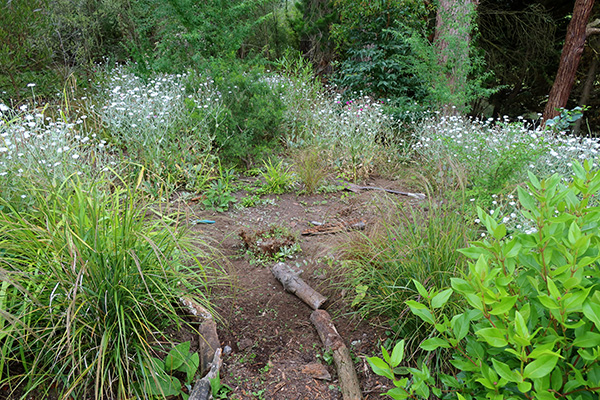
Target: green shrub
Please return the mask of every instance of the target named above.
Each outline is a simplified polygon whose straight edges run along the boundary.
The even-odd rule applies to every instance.
[[[208,308],[208,303],[204,296],[206,271],[191,255],[189,244],[181,232],[159,221],[149,221],[146,216],[150,209],[135,191],[115,188],[111,191],[103,191],[104,181],[90,186],[72,179],[50,191],[30,187],[29,193],[33,203],[29,210],[19,212],[2,198],[3,208],[0,212],[0,351],[0,384],[9,391],[18,390],[24,398],[137,398],[156,391],[159,384],[154,377],[160,371],[147,372],[155,358],[170,351],[173,344],[163,332],[168,327],[179,327],[185,322],[175,309],[182,294],[196,296]]]
[[[534,229],[528,232],[509,235],[505,226],[480,209],[478,214],[487,231],[487,237],[459,251],[473,260],[462,278],[452,278],[452,288],[443,291],[427,290],[415,282],[424,300],[421,304],[412,300],[407,302],[413,313],[436,330],[438,335],[421,342],[421,348],[429,352],[439,348],[448,349],[452,355],[451,363],[458,373],[434,373],[425,360],[420,367],[396,372],[410,373],[413,377],[394,381],[397,387],[388,393],[393,399],[430,398],[430,393],[439,398],[480,399],[596,399],[600,393],[600,368],[598,364],[600,345],[600,296],[598,289],[600,282],[600,208],[596,200],[600,190],[600,170],[592,171],[587,162],[583,165],[574,164],[572,182],[565,186],[557,174],[541,182],[531,173],[527,187],[518,190],[523,215],[532,222]],[[471,307],[463,312],[450,318],[441,312],[454,291]],[[393,361],[384,353],[385,362],[377,358],[370,359],[375,372],[395,379],[392,369],[398,365],[399,353]]]
[[[284,105],[280,97],[280,88],[269,85],[259,70],[239,64],[223,62],[212,63],[210,73],[220,91],[224,111],[220,118],[213,121],[213,127],[215,134],[215,144],[224,160],[230,163],[239,164],[243,162],[248,166],[255,160],[271,153],[280,143],[284,109]]]
[[[337,0],[334,5],[340,16],[340,22],[332,25],[332,35],[336,42],[341,60],[338,65],[334,81],[338,85],[350,93],[359,92],[378,98],[411,99],[412,102],[424,100],[429,91],[423,79],[414,73],[413,61],[416,57],[410,42],[412,33],[424,31],[427,11],[423,3],[402,0],[381,2],[358,2],[350,0]]]

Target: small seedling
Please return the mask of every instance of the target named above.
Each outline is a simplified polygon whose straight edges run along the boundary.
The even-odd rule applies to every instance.
[[[265,186],[260,190],[264,194],[272,193],[275,194],[283,194],[294,184],[294,176],[290,171],[289,167],[284,166],[282,161],[274,165],[269,158],[269,162],[264,162],[265,171],[260,172],[261,176],[265,179]]]

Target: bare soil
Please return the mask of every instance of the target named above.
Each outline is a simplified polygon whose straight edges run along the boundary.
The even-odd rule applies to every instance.
[[[365,218],[367,230],[376,225],[381,213],[378,207],[385,203],[384,198],[393,197],[394,201],[415,201],[407,197],[390,195],[377,191],[363,191],[357,194],[343,191],[328,194],[300,195],[292,193],[262,196],[274,200],[275,205],[270,204],[218,213],[204,210],[200,204],[190,203],[193,218],[214,220],[215,224],[199,224],[191,227],[199,236],[207,239],[218,248],[226,260],[225,267],[231,280],[229,285],[218,286],[213,293],[213,301],[221,320],[217,331],[223,348],[231,347],[231,353],[224,355],[220,381],[232,389],[226,398],[235,399],[282,399],[297,400],[342,399],[334,366],[309,318],[312,310],[294,295],[286,292],[270,272],[270,267],[277,261],[256,262],[256,257],[251,256],[253,241],[262,236],[273,237],[269,232],[287,230],[301,247],[301,251],[284,262],[303,273],[301,277],[312,287],[329,298],[324,308],[331,314],[337,330],[352,353],[364,399],[380,398],[380,394],[388,390],[390,382],[373,374],[366,361],[366,357],[380,354],[379,346],[386,338],[383,327],[373,320],[367,322],[352,315],[350,305],[354,294],[340,286],[339,254],[341,246],[357,238],[360,233],[350,232],[316,236],[301,236],[301,231],[311,226],[309,221],[336,222]],[[365,184],[399,190],[405,190],[399,183],[385,180],[373,180]],[[273,254],[274,242],[266,242],[267,253]],[[290,237],[281,239],[289,246]],[[241,192],[235,195],[239,198],[246,194]]]

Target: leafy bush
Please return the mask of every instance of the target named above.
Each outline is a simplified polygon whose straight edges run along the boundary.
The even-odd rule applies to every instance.
[[[401,0],[382,2],[358,2],[350,0],[337,0],[335,4],[340,16],[340,22],[332,26],[332,35],[337,43],[341,58],[334,82],[348,92],[363,92],[375,98],[411,99],[412,102],[424,100],[428,92],[424,81],[414,73],[413,61],[416,57],[411,47],[410,38],[413,31],[425,31],[424,21],[427,11],[422,3]]]
[[[249,70],[244,65],[228,63],[212,63],[210,72],[213,77],[222,97],[224,112],[218,119],[213,120],[211,127],[215,133],[215,144],[224,160],[229,162],[238,164],[243,161],[248,167],[254,159],[263,157],[267,153],[272,152],[273,148],[279,145],[281,138],[281,129],[285,107],[280,98],[280,88],[270,86],[267,82],[263,81],[261,73],[258,69],[253,68]]]
[[[477,399],[596,399],[600,393],[600,367],[597,363],[600,343],[600,295],[597,290],[600,282],[600,208],[596,200],[600,190],[600,171],[592,170],[588,162],[574,165],[572,182],[566,187],[558,174],[540,182],[532,173],[526,188],[519,187],[519,199],[525,216],[536,226],[533,232],[509,235],[505,226],[480,209],[479,216],[489,236],[459,251],[473,260],[463,278],[452,278],[452,288],[442,291],[428,290],[415,281],[424,302],[407,301],[413,313],[435,329],[438,335],[421,342],[421,348],[429,352],[442,347],[452,352],[452,364],[459,373],[434,375],[425,360],[419,368],[407,369],[413,379],[404,378],[394,382],[397,387],[387,393],[394,399],[429,398],[431,393],[439,398]],[[440,313],[454,291],[471,307],[462,313],[449,318]],[[371,359],[375,372],[395,379],[393,370],[398,364],[399,353],[394,357],[385,357],[386,361]]]
[[[170,350],[173,344],[162,333],[166,327],[179,327],[185,322],[175,309],[181,295],[188,294],[199,297],[205,306],[210,307],[203,295],[206,271],[188,251],[187,241],[181,232],[159,221],[148,221],[145,214],[151,210],[135,191],[116,188],[104,192],[105,181],[90,185],[72,179],[49,191],[30,186],[29,191],[33,206],[28,210],[17,212],[8,201],[0,198],[3,208],[0,212],[0,305],[1,321],[0,384],[25,397],[121,398],[144,397],[158,388],[151,360]]]
[[[0,7],[0,103],[3,99],[7,103],[11,98],[18,102],[25,96],[29,95],[26,85],[33,81],[27,80],[44,69],[50,60],[50,53],[42,38],[48,27],[48,21],[45,15],[41,10],[48,2],[44,0],[32,0],[25,2],[1,2]]]

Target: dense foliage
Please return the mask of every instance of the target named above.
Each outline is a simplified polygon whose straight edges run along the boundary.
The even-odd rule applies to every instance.
[[[440,13],[450,28],[441,36],[435,17],[441,3],[410,0],[355,1],[343,0],[144,0],[0,1],[0,385],[16,396],[122,398],[185,395],[182,385],[192,383],[198,363],[187,344],[170,342],[161,331],[184,323],[176,305],[184,291],[202,299],[209,291],[207,269],[197,258],[207,254],[191,244],[178,221],[191,220],[165,211],[164,201],[194,198],[201,209],[222,212],[235,207],[275,204],[266,194],[340,191],[339,179],[358,182],[375,175],[393,178],[428,194],[429,201],[381,206],[381,224],[358,235],[342,251],[345,285],[362,317],[383,316],[392,339],[410,332],[411,338],[382,359],[370,359],[375,372],[393,379],[399,387],[390,392],[393,397],[588,398],[597,397],[600,300],[597,296],[599,140],[566,134],[588,108],[572,106],[542,128],[529,111],[538,111],[552,79],[572,2],[542,1],[526,6],[514,1],[487,0],[457,17]],[[422,358],[408,360],[409,369],[398,369],[405,347]],[[257,177],[255,187],[237,179],[240,170]],[[586,50],[585,63],[593,73],[595,55]],[[461,113],[469,109],[486,117],[468,118]],[[243,189],[250,195],[240,198],[234,191]]]
[[[533,231],[508,235],[506,226],[480,208],[478,214],[489,236],[459,251],[473,260],[463,276],[452,278],[452,288],[441,291],[433,289],[428,290],[418,281],[413,282],[423,301],[407,301],[414,314],[435,329],[435,336],[423,341],[420,347],[429,353],[439,348],[450,349],[455,374],[434,374],[426,360],[418,367],[396,372],[412,374],[412,380],[405,378],[394,382],[398,387],[387,393],[394,399],[429,398],[431,393],[440,398],[476,399],[480,398],[503,399],[592,399],[598,397],[600,368],[597,364],[600,341],[600,299],[597,292],[599,251],[598,206],[595,198],[600,188],[600,172],[592,171],[586,161],[585,167],[575,163],[572,180],[568,185],[562,184],[559,174],[541,181],[531,174],[527,188],[518,187],[523,216],[532,222]],[[369,359],[376,373],[393,378],[402,357],[398,349],[394,358],[384,351],[385,361],[377,358]],[[464,312],[448,317],[441,311],[454,292],[468,305]]]

